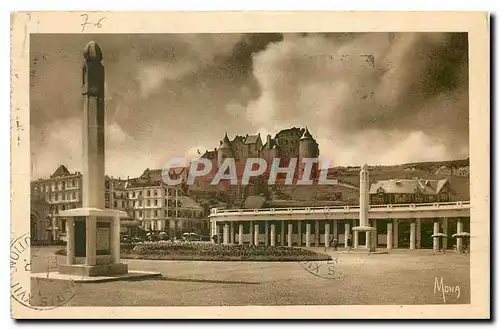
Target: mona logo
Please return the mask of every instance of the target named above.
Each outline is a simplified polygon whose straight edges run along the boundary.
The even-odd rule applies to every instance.
[[[443,302],[446,303],[446,295],[449,294],[456,294],[456,299],[460,299],[460,289],[459,285],[455,286],[444,285],[443,277],[439,278],[435,277],[434,284],[434,294],[435,296],[437,292],[442,294]]]

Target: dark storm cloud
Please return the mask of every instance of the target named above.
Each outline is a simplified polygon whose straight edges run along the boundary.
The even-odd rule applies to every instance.
[[[36,175],[48,175],[60,162],[78,170],[80,158],[81,68],[83,47],[90,40],[96,40],[103,49],[106,74],[107,170],[112,175],[137,175],[146,167],[160,167],[169,156],[197,155],[196,149],[215,148],[226,130],[230,135],[260,132],[273,133],[290,125],[308,125],[320,142],[321,153],[334,159],[340,165],[367,161],[373,163],[393,163],[467,156],[468,150],[467,34],[442,33],[322,33],[276,34],[192,34],[118,35],[37,35],[31,38],[31,134],[33,170]]]
[[[263,91],[259,99],[248,108],[248,116],[256,125],[267,131],[275,129],[275,122],[289,124],[301,122],[311,127],[323,141],[322,152],[342,163],[361,162],[391,163],[468,156],[468,95],[467,34],[437,33],[365,33],[336,35],[313,34],[285,36],[282,42],[269,45],[266,50],[256,55],[254,59],[254,73]],[[402,151],[395,154],[393,149],[413,149],[411,154]]]

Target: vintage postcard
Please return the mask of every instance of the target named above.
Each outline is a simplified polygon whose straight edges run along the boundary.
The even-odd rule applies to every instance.
[[[336,319],[386,318],[490,318],[490,199],[489,14],[476,12],[378,13],[359,12],[247,13],[20,12],[12,14],[12,96],[11,121],[12,174],[11,301],[13,318],[155,318],[301,318]]]

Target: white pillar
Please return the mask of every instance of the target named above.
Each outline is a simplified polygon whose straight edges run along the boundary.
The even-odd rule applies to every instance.
[[[433,250],[435,251],[439,250],[439,237],[434,237],[433,240]],[[434,235],[439,233],[439,223],[438,221],[434,221],[433,233]]]
[[[213,228],[214,231],[213,234],[214,235],[216,236],[216,241],[212,242],[214,243],[218,243],[216,244],[220,243],[219,240],[219,235],[218,226],[216,221],[214,221]]]
[[[264,243],[266,246],[269,245],[269,224],[267,220],[265,222],[264,239]]]
[[[74,263],[75,251],[74,246],[75,248],[75,233],[74,218],[70,217],[69,217],[66,222],[67,228],[66,226],[67,238],[67,265],[73,265]]]
[[[315,224],[314,241],[315,247],[319,247],[320,241],[320,235],[319,220],[315,220]]]
[[[457,223],[457,233],[459,233],[463,232],[463,222],[461,218],[458,218]],[[456,246],[458,251],[461,251],[463,243],[463,238],[459,237],[457,237],[456,242]]]
[[[293,229],[293,225],[294,224],[290,223],[288,225],[288,235],[287,237],[288,247],[292,247]]]
[[[242,223],[240,223],[239,226],[238,239],[238,243],[241,245],[243,245],[243,233],[244,227]]]
[[[354,248],[358,248],[359,244],[359,231],[355,231],[353,232],[354,238]]]
[[[393,230],[392,223],[388,222],[390,223],[387,223],[387,249],[392,249],[393,245]]]
[[[230,244],[234,244],[235,242],[235,233],[234,222],[230,222]]]
[[[416,247],[417,249],[421,249],[421,219],[416,219]]]
[[[369,178],[368,167],[365,163],[360,170],[360,201],[359,199],[360,222],[359,224],[361,227],[368,226],[369,200]]]
[[[330,247],[330,242],[329,244],[330,236],[330,225],[327,221],[325,224],[325,246],[326,248]]]
[[[96,220],[97,220],[95,216],[86,217],[86,265],[96,265]]]
[[[298,222],[298,246],[302,246],[302,222],[300,219]]]
[[[271,241],[271,246],[275,246],[276,244],[276,226],[275,224],[271,224],[271,233],[270,231],[271,235],[270,239]]]
[[[229,234],[230,228],[229,223],[225,223],[223,227],[223,244],[227,245],[228,243],[229,245]]]
[[[370,231],[366,231],[365,234],[365,243],[367,244],[364,246],[368,249],[372,248],[371,247],[372,241],[372,233]]]
[[[112,264],[116,264],[120,262],[120,218],[116,217],[118,218],[115,218],[111,219],[111,228],[110,232],[111,238],[110,236],[111,242],[111,248]]]
[[[394,220],[394,229],[393,227],[394,233],[394,238],[393,242],[394,244],[394,248],[398,249],[398,244],[399,238],[398,240],[399,234],[399,220],[395,219]]]
[[[344,239],[344,243],[346,249],[348,246],[348,239],[350,232],[350,226],[347,222],[346,224],[344,224],[345,228]]]
[[[448,236],[448,218],[443,218],[442,223],[443,229],[443,233],[447,236]],[[446,237],[443,237],[443,249],[447,249],[448,243],[448,238]]]
[[[410,225],[410,249],[415,249],[416,247],[416,224],[415,222],[411,222]]]
[[[370,225],[369,226],[374,228],[373,232],[372,230],[371,233],[371,245],[373,249],[376,249],[378,245],[378,236],[377,225],[376,220],[372,219],[369,220]]]
[[[310,247],[310,239],[311,229],[311,225],[310,223],[306,223],[306,235],[305,239],[306,247]]]
[[[249,234],[249,245],[254,245],[254,222],[252,221],[250,221]]]
[[[285,246],[285,221],[282,220],[281,222],[280,239],[280,244],[281,246]]]
[[[259,224],[255,224],[254,227],[254,245],[256,245],[256,247],[259,243]]]

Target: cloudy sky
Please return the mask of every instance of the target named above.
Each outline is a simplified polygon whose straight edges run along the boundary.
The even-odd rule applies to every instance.
[[[198,150],[215,149],[227,130],[229,136],[257,133],[273,135],[283,128],[307,126],[319,143],[321,156],[329,159],[335,165],[386,164],[436,160],[460,159],[468,156],[468,92],[467,35],[447,33],[370,33],[286,34],[270,34],[64,35],[31,35],[31,136],[32,176],[47,177],[62,163],[73,171],[81,170],[81,81],[82,49],[89,40],[96,40],[103,50],[106,73],[106,173],[115,176],[137,176],[146,168],[161,168],[166,160],[174,156],[195,157]]]

